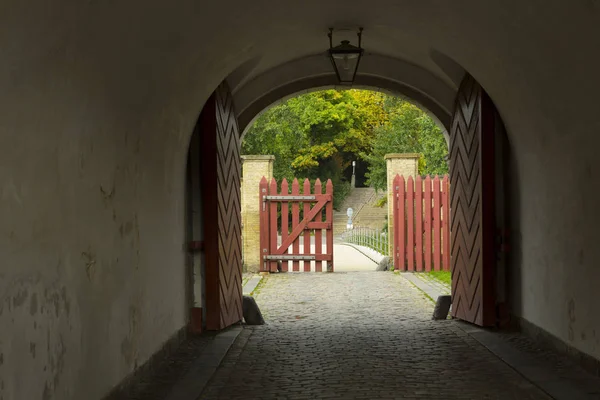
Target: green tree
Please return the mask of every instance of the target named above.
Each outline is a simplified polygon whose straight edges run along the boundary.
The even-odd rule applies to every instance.
[[[274,155],[276,158],[274,165],[274,175],[278,181],[285,178],[291,181],[295,176],[296,170],[291,166],[298,153],[298,149],[304,148],[309,145],[308,137],[300,128],[300,121],[294,110],[290,107],[289,102],[285,102],[280,105],[271,108],[264,112],[252,125],[244,137],[242,143],[242,154],[261,155]]]
[[[242,143],[242,154],[272,154],[276,156],[274,174],[278,181],[284,178],[291,179],[295,176],[312,179],[332,179],[336,192],[334,207],[339,208],[349,190],[349,184],[344,179],[343,172],[360,153],[370,148],[376,128],[387,122],[387,115],[383,107],[387,96],[381,93],[367,91],[349,90],[340,91],[326,90],[298,96],[268,110],[260,116],[249,130]]]
[[[332,179],[335,188],[334,207],[339,208],[349,190],[349,184],[342,174],[354,159],[361,158],[369,163],[369,184],[379,189],[385,188],[385,154],[399,152],[415,152],[424,154],[421,160],[421,173],[430,174],[445,173],[444,157],[447,151],[443,137],[433,121],[417,107],[400,98],[373,91],[357,90],[324,90],[295,97],[271,108],[258,117],[247,133],[242,143],[242,154],[271,154],[275,156],[274,175],[279,182],[283,177],[291,181],[294,177],[314,179]]]
[[[386,164],[384,158],[385,154],[398,153],[417,153],[421,154],[419,161],[419,173],[423,175],[442,175],[448,172],[446,159],[448,152],[446,141],[439,128],[429,116],[413,104],[403,100],[397,98],[389,100],[386,104],[390,118],[389,123],[376,128],[371,150],[361,153],[361,157],[368,162],[367,183],[378,190],[386,190],[387,184]]]

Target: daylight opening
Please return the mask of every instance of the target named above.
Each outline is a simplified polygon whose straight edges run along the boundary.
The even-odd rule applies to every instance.
[[[376,91],[355,89],[343,90],[328,89],[306,93],[286,100],[268,109],[257,117],[244,136],[242,143],[242,153],[244,160],[243,185],[242,216],[244,223],[243,241],[245,250],[257,253],[259,268],[266,271],[341,271],[393,269],[393,262],[390,258],[393,236],[391,229],[393,214],[389,180],[400,174],[410,188],[411,234],[414,240],[410,246],[420,245],[405,262],[431,265],[433,270],[449,270],[441,247],[437,253],[430,239],[436,235],[434,223],[421,239],[414,232],[414,226],[432,216],[420,205],[414,206],[418,198],[426,206],[443,216],[444,195],[448,195],[448,146],[441,129],[426,112],[404,98]],[[264,177],[264,216],[260,229],[260,210],[254,210],[259,196],[259,181]],[[258,222],[262,242],[257,250],[248,244],[254,244],[252,219]],[[365,256],[358,261],[354,255],[345,260],[343,249],[351,244]],[[331,212],[327,202],[320,203],[317,197],[329,193],[327,183],[332,187]],[[317,196],[309,202],[299,195]],[[254,257],[245,251],[244,258],[247,262]],[[432,198],[428,201],[419,195],[426,192]],[[266,229],[266,220],[277,220]],[[443,233],[441,223],[437,233],[440,237]],[[429,250],[423,250],[424,244],[429,244]],[[311,214],[315,206],[321,208]]]

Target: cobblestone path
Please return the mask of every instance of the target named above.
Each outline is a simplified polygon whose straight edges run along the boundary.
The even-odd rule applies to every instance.
[[[433,304],[408,282],[398,275],[386,272],[356,272],[325,274],[282,274],[269,276],[256,298],[269,325],[244,329],[202,394],[201,399],[518,399],[549,399],[546,395],[468,336],[452,321],[430,321]]]

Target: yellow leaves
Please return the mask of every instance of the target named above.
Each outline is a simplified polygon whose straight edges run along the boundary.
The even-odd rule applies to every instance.
[[[315,159],[309,155],[301,155],[303,156],[299,156],[292,162],[291,166],[296,169],[306,169],[319,166],[319,162]]]
[[[307,149],[300,150],[302,154],[295,158],[291,166],[298,169],[303,168],[318,167],[319,165],[318,159],[325,159],[329,158],[339,151],[333,142],[327,142],[312,146]]]
[[[251,151],[257,154],[272,154],[276,156],[275,169],[279,176],[331,176],[341,179],[341,171],[345,170],[352,160],[361,159],[370,165],[369,179],[372,184],[385,183],[385,163],[382,156],[390,152],[418,152],[424,154],[419,163],[419,170],[437,170],[443,166],[442,149],[435,139],[439,136],[443,140],[432,120],[416,106],[400,98],[373,91],[350,89],[316,91],[292,98],[272,108],[259,117],[244,139],[244,151]]]
[[[330,89],[331,90],[326,90],[325,92],[330,95],[333,99],[338,100],[342,98],[343,96],[341,91]]]
[[[418,170],[421,171],[425,171],[427,164],[425,157],[426,156],[422,153],[420,153],[418,161]]]
[[[371,129],[387,124],[389,121],[389,112],[384,108],[385,101],[388,96],[383,93],[373,91],[351,89],[349,93],[354,99],[358,107],[357,107],[356,111],[364,121],[364,125]]]
[[[317,145],[313,146],[308,150],[312,153],[318,157],[326,158],[331,156],[331,155],[337,151],[337,149],[334,144],[333,142],[326,142],[328,143],[324,143]]]

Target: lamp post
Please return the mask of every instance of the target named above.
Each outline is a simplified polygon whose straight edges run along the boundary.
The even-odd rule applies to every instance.
[[[328,35],[330,43],[329,56],[337,76],[339,83],[343,85],[352,85],[355,79],[359,64],[364,51],[361,46],[362,34],[363,28],[360,28],[357,34],[358,38],[358,46],[354,46],[347,40],[342,40],[340,45],[333,47],[333,29],[331,27]]]

